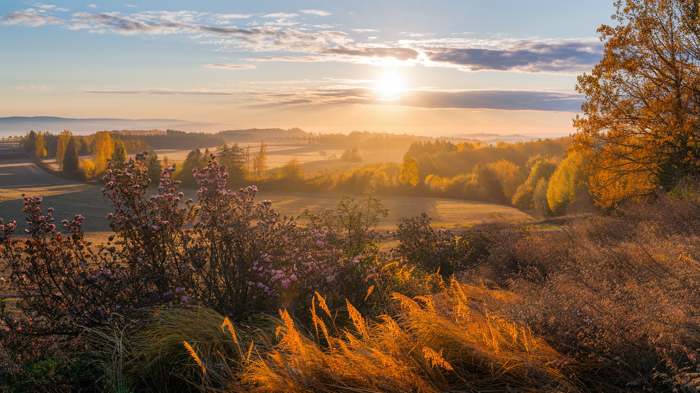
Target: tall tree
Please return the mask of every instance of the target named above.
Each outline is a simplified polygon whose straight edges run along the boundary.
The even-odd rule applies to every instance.
[[[41,132],[36,135],[34,142],[34,146],[33,153],[35,157],[39,158],[43,158],[47,157],[48,153],[46,142],[45,134]]]
[[[184,162],[183,162],[181,171],[179,173],[179,179],[182,181],[183,185],[192,186],[196,184],[193,174],[193,170],[202,168],[207,165],[208,156],[207,152],[203,153],[198,148],[189,152]]]
[[[550,211],[554,214],[561,214],[567,211],[568,207],[578,202],[587,197],[588,192],[587,179],[584,163],[584,155],[579,152],[574,151],[567,156],[558,166],[549,180],[546,193],[547,203]]]
[[[409,156],[405,156],[403,162],[401,169],[400,176],[400,182],[410,186],[415,187],[421,182],[420,173],[417,161]]]
[[[477,186],[477,197],[481,200],[486,201],[490,201],[498,203],[506,203],[507,200],[503,190],[503,187],[496,173],[486,165],[478,164],[474,169],[472,176],[473,176],[473,180]]]
[[[280,171],[281,177],[282,179],[293,182],[297,182],[304,179],[303,171],[297,159],[292,159],[283,166]]]
[[[114,141],[110,132],[104,131],[95,134],[93,143],[94,145],[93,151],[94,156],[95,170],[96,174],[103,173],[107,167],[107,162],[111,159],[114,152]]]
[[[148,173],[151,180],[151,184],[159,184],[160,177],[162,170],[161,163],[155,151],[152,151],[147,154],[147,163]]]
[[[61,169],[63,168],[64,155],[65,155],[67,147],[69,143],[72,138],[71,132],[67,130],[62,131],[57,138],[56,153],[56,161]],[[74,147],[78,148],[77,143]]]
[[[574,141],[579,148],[592,151],[590,188],[598,203],[604,206],[612,206],[623,200],[646,196],[661,188],[669,190],[683,178],[700,175],[700,25],[697,0],[624,0],[617,3],[614,26],[604,25],[598,29],[604,44],[603,58],[590,73],[579,76],[577,89],[586,96],[582,115],[574,121],[579,130]]]
[[[28,153],[34,154],[35,146],[37,135],[37,133],[33,130],[31,130],[23,140],[23,144],[24,150]]]
[[[253,170],[257,179],[261,179],[264,175],[267,168],[267,146],[264,142],[260,142],[259,150],[255,155],[253,162]]]
[[[78,144],[75,137],[70,137],[65,149],[61,166],[64,173],[73,175],[78,173],[80,168]]]
[[[127,154],[125,144],[119,140],[114,141],[114,148],[111,159],[112,164],[118,167],[123,166],[127,159]]]
[[[227,169],[229,176],[229,181],[230,185],[238,186],[245,183],[246,175],[246,159],[244,150],[235,144],[229,148],[225,143],[219,150],[218,155],[220,163]]]

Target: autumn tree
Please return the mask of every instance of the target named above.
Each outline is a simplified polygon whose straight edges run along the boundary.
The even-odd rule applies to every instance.
[[[95,172],[98,174],[102,173],[107,167],[107,163],[113,157],[115,145],[111,133],[104,131],[95,134],[93,142],[94,146],[93,151],[94,156]]]
[[[114,144],[114,149],[111,158],[113,164],[119,167],[123,166],[127,159],[127,154],[125,145],[121,140],[116,140]]]
[[[473,176],[473,181],[476,187],[476,198],[483,201],[488,201],[498,203],[505,203],[506,199],[501,182],[499,180],[495,172],[487,166],[479,163],[474,169],[472,176]]]
[[[548,216],[551,212],[548,203],[547,198],[548,180],[544,177],[539,179],[533,191],[532,199],[533,207],[534,211],[538,214],[544,216]]]
[[[151,183],[156,185],[159,183],[160,177],[162,170],[161,163],[157,155],[154,151],[150,151],[147,155],[146,163],[149,177],[151,179]]]
[[[35,136],[34,141],[33,155],[38,158],[43,158],[47,157],[48,153],[46,142],[45,134],[40,132],[41,133],[36,134],[36,138]]]
[[[508,200],[510,200],[521,183],[523,179],[521,168],[516,164],[507,160],[500,160],[495,162],[488,164],[488,168],[496,175],[502,186],[503,192]]]
[[[559,164],[549,180],[546,193],[547,204],[550,210],[553,214],[562,214],[572,205],[584,202],[588,195],[588,178],[585,166],[584,157],[582,153],[574,151],[570,154]]]
[[[517,207],[524,210],[529,210],[534,208],[533,195],[540,179],[545,179],[546,182],[555,170],[556,166],[552,160],[539,157],[534,159],[531,165],[528,177],[517,189],[512,199],[512,204]],[[546,198],[546,188],[545,190],[545,200]]]
[[[194,186],[196,183],[192,172],[196,169],[200,169],[206,166],[210,156],[210,155],[207,149],[204,153],[200,149],[196,149],[189,152],[184,162],[178,176],[183,185],[190,186]]]
[[[56,161],[61,169],[63,168],[64,155],[65,155],[67,147],[72,137],[71,131],[65,130],[59,134],[57,138],[56,149],[56,156],[55,154]],[[78,145],[74,141],[74,145],[77,151]]]
[[[304,176],[303,171],[297,159],[292,159],[283,166],[280,170],[281,178],[293,182],[303,180]]]
[[[235,186],[243,185],[247,176],[245,151],[236,144],[230,147],[225,144],[218,150],[218,160],[227,170],[229,174],[228,180],[230,185]]]
[[[260,142],[259,149],[255,155],[253,159],[253,170],[256,178],[261,179],[267,169],[267,146],[264,142]]]
[[[64,151],[63,158],[61,164],[62,171],[67,174],[75,175],[79,172],[80,166],[78,144],[74,137],[70,137]]]
[[[416,187],[421,181],[420,177],[420,173],[417,161],[407,155],[404,159],[401,169],[400,178],[400,182],[404,184],[408,185],[412,187]]]
[[[33,130],[31,130],[24,139],[23,142],[23,146],[24,150],[28,153],[34,154],[35,145],[37,136],[37,133]]]
[[[603,57],[590,73],[579,76],[577,89],[587,98],[582,108],[583,114],[574,121],[578,131],[575,140],[577,148],[592,152],[590,186],[596,201],[602,206],[613,206],[624,200],[647,196],[659,189],[670,190],[683,178],[700,176],[700,24],[697,0],[625,0],[618,2],[614,26],[604,25],[598,29],[604,46]]]

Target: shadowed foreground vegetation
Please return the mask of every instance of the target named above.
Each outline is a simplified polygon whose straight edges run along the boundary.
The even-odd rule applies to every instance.
[[[697,386],[700,316],[700,207],[690,191],[681,197],[661,196],[652,204],[632,205],[611,216],[582,219],[550,232],[513,224],[476,226],[462,235],[431,228],[428,216],[404,219],[396,234],[398,245],[390,250],[380,250],[375,226],[386,212],[378,200],[344,201],[335,209],[305,216],[305,225],[278,215],[268,202],[255,202],[253,189],[228,190],[225,170],[215,162],[194,173],[199,185],[196,201],[184,201],[167,169],[161,176],[157,194],[145,193],[150,181],[147,164],[141,158],[107,170],[104,193],[115,209],[110,219],[115,238],[102,246],[83,241],[82,216],[63,222],[64,232],[57,229],[51,210],[42,210],[40,198],[26,198],[24,209],[29,237],[16,238],[14,221],[2,224],[0,257],[9,264],[9,286],[19,297],[3,299],[2,358],[2,385],[6,391],[206,391],[317,392],[564,391],[676,391]]]

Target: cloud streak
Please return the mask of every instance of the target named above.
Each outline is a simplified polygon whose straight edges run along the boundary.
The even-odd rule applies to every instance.
[[[216,63],[214,64],[205,64],[204,67],[205,68],[223,70],[249,70],[256,69],[256,64],[251,64],[241,63],[243,64],[235,63],[228,63],[224,64],[220,63]]]
[[[454,48],[446,47],[425,49],[430,61],[456,66],[473,71],[488,70],[538,72],[571,72],[588,70],[600,60],[602,48],[598,42],[569,40],[555,41],[522,40],[493,47],[458,47]]]
[[[338,85],[336,86],[296,89],[292,88],[279,88],[272,90],[217,91],[204,89],[192,90],[142,89],[126,90],[87,90],[88,94],[115,95],[191,96],[227,96],[242,100],[252,107],[325,106],[344,105],[392,105],[417,108],[442,109],[482,109],[578,112],[583,101],[583,97],[577,94],[547,91],[509,90],[433,90],[417,89],[404,92],[398,100],[383,101],[374,90],[363,87]]]
[[[71,30],[128,35],[183,35],[200,42],[218,46],[224,49],[265,52],[270,55],[250,58],[255,61],[324,62],[374,63],[383,59],[409,64],[418,64],[429,67],[451,67],[466,71],[489,71],[574,73],[588,70],[601,58],[602,48],[600,43],[591,39],[548,40],[544,39],[487,39],[444,37],[421,39],[410,33],[405,33],[405,39],[396,41],[362,40],[357,36],[371,29],[358,29],[346,31],[326,25],[305,24],[298,19],[299,15],[328,16],[329,12],[317,9],[302,9],[298,13],[280,12],[254,15],[199,12],[195,11],[146,11],[125,13],[115,12],[74,12],[48,5],[38,5],[32,8],[11,12],[0,19],[1,24],[18,25],[38,28],[49,25],[59,25]]]
[[[84,92],[89,94],[112,95],[147,95],[170,96],[180,95],[187,96],[233,96],[237,93],[221,91],[201,90],[181,90],[159,89],[145,89],[143,90],[137,89],[135,90],[88,90]]]
[[[364,88],[331,88],[305,92],[297,94],[262,94],[257,96],[263,106],[317,105],[378,104],[395,105],[407,107],[438,109],[482,109],[578,112],[583,101],[581,95],[556,92],[544,91],[496,90],[415,90],[404,93],[397,101],[383,101],[377,98],[377,94],[373,90]]]
[[[332,14],[329,12],[324,10],[316,9],[302,9],[304,10],[300,10],[300,13],[308,15],[318,16],[319,17],[324,17],[329,16]]]

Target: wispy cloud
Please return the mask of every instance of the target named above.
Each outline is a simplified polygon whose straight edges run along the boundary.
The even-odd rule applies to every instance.
[[[600,60],[602,49],[600,42],[590,40],[520,40],[514,41],[504,40],[485,43],[475,42],[467,42],[459,46],[441,46],[439,41],[424,49],[431,61],[455,66],[468,70],[488,70],[511,71],[540,72],[577,72],[589,69]]]
[[[58,17],[46,13],[46,11],[39,8],[29,8],[24,10],[11,12],[4,16],[1,21],[7,25],[23,25],[31,27],[38,27],[46,25],[59,25],[64,23],[64,20]]]
[[[93,94],[116,95],[173,95],[202,96],[232,96],[236,93],[223,91],[199,90],[181,90],[159,89],[148,89],[142,90],[138,89],[136,90],[87,90],[86,93]]]
[[[404,33],[405,40],[383,41],[379,38],[360,40],[350,34],[377,32],[373,29],[354,29],[346,31],[326,25],[304,24],[298,18],[299,14],[325,16],[330,13],[317,9],[303,9],[299,13],[279,12],[260,14],[213,13],[190,11],[90,12],[84,11],[69,13],[59,7],[40,4],[30,8],[9,13],[0,19],[3,24],[36,27],[48,25],[61,25],[70,30],[127,35],[183,35],[197,41],[229,50],[239,50],[268,53],[250,59],[256,61],[323,62],[344,62],[370,64],[388,60],[409,65],[418,64],[429,67],[452,67],[466,71],[486,71],[572,73],[588,70],[601,58],[602,45],[594,39],[492,39],[461,37],[432,37],[428,39],[414,33]]]
[[[332,14],[329,12],[324,10],[316,9],[305,9],[298,11],[303,14],[316,16],[323,17],[329,16]]]
[[[279,19],[288,19],[293,18],[298,16],[299,15],[295,13],[275,12],[274,13],[270,13],[263,15],[264,18]]]
[[[204,68],[214,69],[227,70],[250,70],[256,68],[256,64],[238,63],[224,63],[226,64],[218,63],[213,64],[204,64]]]
[[[560,92],[524,90],[457,90],[417,89],[406,91],[397,100],[385,101],[372,89],[367,87],[371,81],[363,80],[324,80],[322,81],[302,81],[305,86],[298,86],[300,81],[278,82],[268,88],[261,87],[264,83],[251,83],[250,86],[239,88],[234,91],[201,89],[185,90],[155,89],[119,89],[89,90],[84,92],[89,94],[112,95],[192,96],[222,96],[252,107],[325,106],[350,105],[393,105],[407,107],[437,109],[486,109],[573,112],[579,112],[583,99],[582,95]]]
[[[345,85],[336,86],[300,89],[247,92],[254,100],[250,105],[267,107],[282,106],[320,106],[357,104],[366,105],[387,104],[408,107],[438,109],[484,109],[579,112],[584,98],[578,94],[546,91],[514,90],[451,90],[417,89],[404,92],[400,98],[390,101],[381,100],[373,89],[361,86]]]

